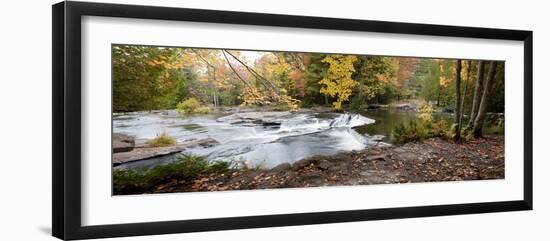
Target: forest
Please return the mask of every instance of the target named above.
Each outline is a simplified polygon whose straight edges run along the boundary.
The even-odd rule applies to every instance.
[[[303,161],[318,164],[319,160],[308,160],[319,152],[326,156],[340,155],[342,151],[365,150],[364,158],[391,153],[388,146],[426,145],[430,143],[436,146],[444,144],[464,149],[467,157],[475,146],[484,145],[498,151],[502,148],[504,131],[504,83],[505,65],[503,61],[317,53],[258,51],[128,45],[112,45],[113,116],[116,131],[121,133],[124,143],[134,143],[130,150],[134,150],[140,140],[151,148],[173,148],[175,153],[184,153],[187,164],[192,160],[201,159],[204,170],[222,163],[225,169],[243,170],[251,166],[267,165],[266,171],[287,164],[295,165]],[[282,160],[259,156],[254,150],[231,147],[235,140],[214,134],[204,135],[198,134],[227,131],[229,127],[238,133],[253,130],[253,139],[264,138],[254,145],[262,145],[269,151],[276,151],[271,143],[285,144],[286,151],[300,137],[317,138],[320,132],[336,136],[335,131],[345,128],[350,135],[344,137],[340,144],[357,145],[350,149],[343,148],[325,153],[323,148]],[[131,170],[134,162],[120,161],[125,167],[120,170],[121,193],[128,193],[127,187],[135,176],[144,175]],[[198,171],[184,184],[160,188],[161,192],[200,190],[191,187],[200,175],[217,175],[207,171]],[[158,113],[154,123],[142,123],[144,118]],[[458,178],[451,174],[431,179],[437,181]],[[388,144],[380,150],[371,147],[373,142]],[[147,158],[146,166],[156,166],[156,158]],[[234,184],[224,186],[229,189],[248,189],[257,187],[230,186]],[[166,125],[167,116],[180,125]],[[218,123],[229,123],[225,129],[216,129]],[[478,169],[475,177],[483,179],[482,169]],[[486,178],[501,178],[501,172]],[[348,143],[353,136],[359,144]],[[500,162],[503,152],[496,155]],[[273,140],[265,137],[277,134]],[[240,156],[238,162],[230,158]],[[164,179],[154,182],[166,184]],[[258,159],[268,163],[258,164]],[[405,180],[391,180],[398,183]],[[451,153],[438,153],[444,156]]]

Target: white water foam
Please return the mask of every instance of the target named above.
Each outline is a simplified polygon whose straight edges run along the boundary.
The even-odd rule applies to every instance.
[[[187,150],[186,152],[204,156],[211,160],[217,160],[244,159],[252,166],[272,167],[283,162],[293,162],[312,155],[330,155],[342,151],[360,150],[370,145],[369,138],[356,132],[353,127],[371,124],[376,121],[358,114],[342,113],[344,114],[335,113],[319,114],[254,112],[255,113],[240,113],[216,119],[214,116],[201,116],[182,119],[176,116],[168,116],[159,114],[139,113],[114,119],[114,132],[128,133],[138,138],[148,139],[157,133],[164,131],[178,139],[180,142],[192,139],[214,138],[220,144],[205,148],[199,147]],[[270,123],[265,127],[263,123]]]

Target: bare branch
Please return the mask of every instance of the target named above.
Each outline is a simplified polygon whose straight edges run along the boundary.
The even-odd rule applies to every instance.
[[[226,61],[230,68],[236,75],[246,86],[250,88],[250,86],[248,82],[246,82],[234,68],[227,57],[225,53],[226,52],[222,50],[222,53]]]

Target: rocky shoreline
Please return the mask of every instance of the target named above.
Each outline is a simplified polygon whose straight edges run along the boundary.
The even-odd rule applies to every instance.
[[[172,180],[158,185],[147,193],[241,190],[304,187],[402,183],[433,182],[471,180],[504,179],[504,141],[502,136],[491,136],[486,138],[468,140],[459,144],[438,138],[431,139],[420,142],[413,142],[398,146],[387,146],[375,147],[359,151],[341,153],[330,156],[315,156],[291,164],[285,163],[268,170],[258,169],[232,169],[226,172],[220,173],[201,174],[193,180]]]

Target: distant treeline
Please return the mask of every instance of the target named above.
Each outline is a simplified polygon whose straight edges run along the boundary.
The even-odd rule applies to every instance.
[[[266,52],[246,53],[242,51],[186,48],[170,48],[123,45],[114,45],[112,49],[113,73],[113,110],[119,112],[175,108],[178,103],[193,98],[213,107],[243,105],[274,105],[290,109],[322,105],[331,106],[336,109],[346,108],[353,109],[363,108],[370,103],[378,103],[382,104],[409,99],[423,99],[439,107],[453,110],[456,105],[456,60],[417,58],[345,55],[314,53]],[[473,103],[480,61],[460,61],[461,90],[463,94],[464,112],[469,113]],[[492,91],[487,107],[488,112],[504,112],[504,62],[496,62],[494,81],[490,87]],[[486,77],[490,68],[483,68]]]

